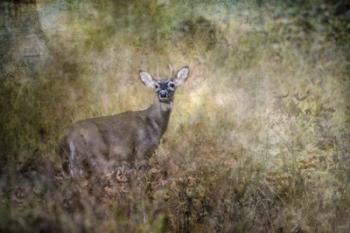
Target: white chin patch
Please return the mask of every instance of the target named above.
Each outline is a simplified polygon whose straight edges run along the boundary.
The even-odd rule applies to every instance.
[[[162,104],[161,102],[160,108],[161,106],[161,111],[167,111],[172,110],[172,106],[173,106],[172,102],[163,102]]]
[[[162,102],[168,102],[171,100],[167,97],[163,98],[161,97],[159,97],[159,100]]]

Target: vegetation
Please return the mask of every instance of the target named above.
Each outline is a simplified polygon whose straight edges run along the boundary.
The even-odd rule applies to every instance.
[[[42,1],[37,2],[50,56],[47,66],[34,79],[27,76],[24,68],[14,66],[15,62],[8,64],[8,73],[2,73],[0,88],[0,232],[341,232],[350,232],[350,184],[349,57],[349,22],[346,13],[339,10],[340,1],[287,1],[283,3],[276,1],[173,1],[161,0],[139,1]],[[189,64],[192,72],[188,82],[178,91],[168,130],[160,146],[150,161],[151,168],[147,172],[135,171],[130,174],[114,173],[85,180],[74,181],[62,174],[61,161],[56,152],[58,142],[68,127],[77,120],[146,108],[152,101],[153,94],[140,83],[137,76],[140,69],[163,75],[169,74],[169,64],[176,68]]]

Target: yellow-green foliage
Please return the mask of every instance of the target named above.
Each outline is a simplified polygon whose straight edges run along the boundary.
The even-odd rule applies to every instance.
[[[349,36],[341,19],[331,17],[327,24],[322,22],[321,15],[307,18],[300,16],[303,11],[312,11],[313,3],[288,8],[282,3],[274,4],[251,1],[175,1],[161,0],[139,1],[68,1],[62,1],[58,12],[48,13],[53,1],[38,1],[51,60],[46,68],[34,79],[27,78],[25,73],[17,70],[3,79],[0,85],[1,131],[0,230],[8,231],[117,232],[349,232],[350,198],[349,173],[349,64]],[[151,169],[145,174],[133,174],[130,183],[125,183],[116,173],[90,181],[71,182],[60,175],[60,160],[56,152],[56,145],[68,127],[76,120],[145,108],[152,103],[153,94],[140,83],[137,76],[140,69],[159,75],[169,75],[169,64],[175,68],[189,64],[192,74],[186,85],[177,91],[175,103],[168,130],[151,162]],[[322,5],[324,15],[332,11],[327,5]]]

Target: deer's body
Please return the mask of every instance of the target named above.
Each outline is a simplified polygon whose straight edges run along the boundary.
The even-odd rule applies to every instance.
[[[72,176],[85,174],[91,172],[103,172],[116,166],[124,164],[133,165],[136,161],[143,165],[152,154],[157,147],[163,134],[164,134],[167,128],[173,104],[173,94],[175,90],[176,81],[172,89],[172,93],[168,93],[166,98],[161,97],[164,93],[165,84],[174,81],[156,81],[146,72],[143,77],[141,71],[140,76],[141,80],[148,86],[152,87],[157,86],[156,91],[158,97],[150,107],[141,111],[131,111],[125,112],[115,115],[88,119],[77,122],[73,125],[68,133],[61,141],[61,150],[64,157],[64,167],[68,170]],[[186,66],[186,74],[182,77],[184,82],[188,75],[188,69]]]

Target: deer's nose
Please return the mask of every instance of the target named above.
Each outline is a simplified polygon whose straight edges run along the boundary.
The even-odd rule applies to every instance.
[[[162,98],[166,98],[168,95],[167,91],[166,90],[162,90],[159,92],[159,96]]]

